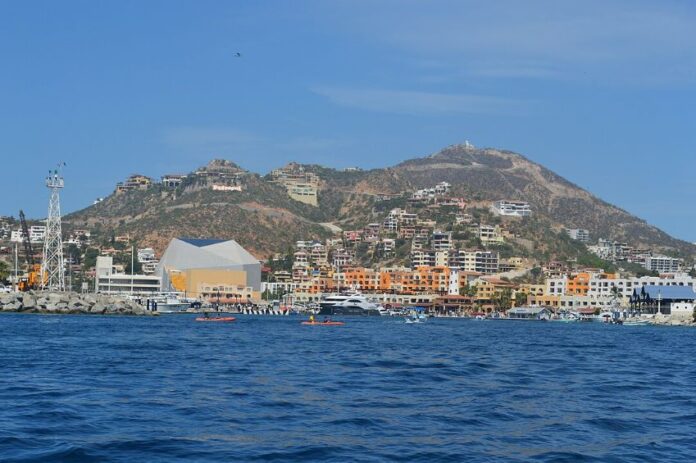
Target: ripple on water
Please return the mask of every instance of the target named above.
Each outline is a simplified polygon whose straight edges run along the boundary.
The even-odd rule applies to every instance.
[[[571,462],[696,461],[693,427],[696,416],[696,401],[689,392],[696,380],[696,367],[688,360],[696,348],[692,330],[627,329],[604,326],[435,320],[416,329],[390,319],[352,319],[340,330],[305,330],[294,318],[240,317],[236,326],[202,327],[187,316],[149,318],[87,317],[45,317],[1,314],[0,399],[0,461],[319,461],[364,461]]]

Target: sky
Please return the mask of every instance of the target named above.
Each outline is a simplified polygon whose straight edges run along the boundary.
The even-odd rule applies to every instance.
[[[696,242],[696,46],[696,3],[686,0],[480,1],[452,0],[162,1],[55,1],[0,2],[0,215],[17,215],[19,208],[35,219],[46,215],[49,193],[42,182],[48,170],[65,161],[62,206],[65,213],[80,209],[113,191],[115,183],[136,172],[159,178],[163,173],[186,173],[214,158],[226,158],[261,174],[292,161],[336,166],[384,167],[467,140],[479,147],[494,147],[519,152],[604,199],[685,240]]]

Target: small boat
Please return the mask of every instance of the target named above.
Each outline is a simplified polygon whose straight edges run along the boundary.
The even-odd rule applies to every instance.
[[[194,321],[201,322],[233,322],[237,319],[234,317],[197,317]]]
[[[650,325],[650,321],[641,319],[639,320],[624,320],[623,323],[624,326],[643,326]]]
[[[303,325],[311,325],[332,326],[338,326],[345,325],[345,323],[344,322],[332,321],[325,321],[321,322],[317,321],[304,321],[300,323]]]
[[[405,319],[405,323],[410,324],[421,324],[425,322],[425,319],[423,318],[411,317]]]

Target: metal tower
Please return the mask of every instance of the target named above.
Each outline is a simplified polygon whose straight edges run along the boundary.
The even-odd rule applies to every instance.
[[[50,189],[51,193],[46,224],[46,234],[44,240],[43,258],[41,268],[41,285],[42,289],[58,291],[65,291],[64,265],[59,191],[64,187],[64,179],[60,174],[58,169],[49,171],[49,175],[46,178],[46,186]]]

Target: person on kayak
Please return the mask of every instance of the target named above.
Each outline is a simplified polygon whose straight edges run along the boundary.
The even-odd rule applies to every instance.
[[[315,322],[314,315],[315,314],[310,314],[309,321],[313,323]]]

